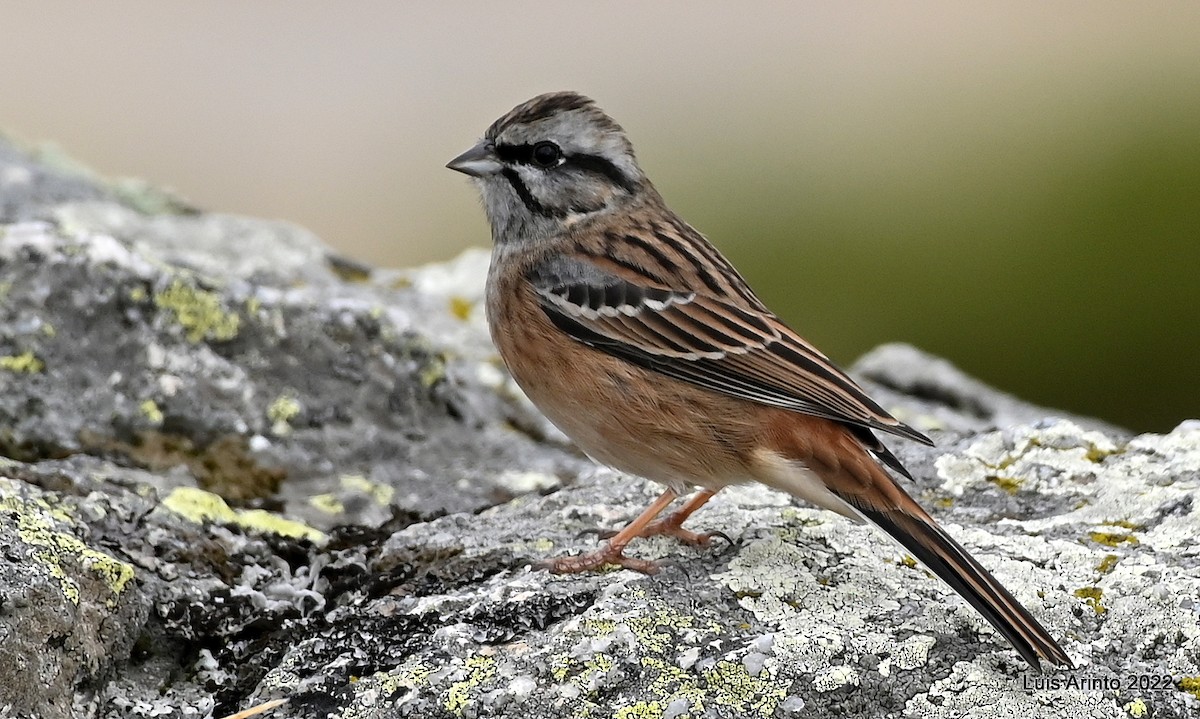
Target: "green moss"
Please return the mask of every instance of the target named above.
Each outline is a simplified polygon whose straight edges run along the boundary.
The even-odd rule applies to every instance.
[[[197,343],[203,340],[228,341],[237,336],[240,324],[239,314],[223,310],[220,296],[215,293],[201,290],[179,279],[175,279],[168,288],[154,295],[154,304],[161,309],[173,313],[177,322],[185,329],[188,342]]]
[[[1097,615],[1104,614],[1108,610],[1100,603],[1104,593],[1099,587],[1083,587],[1074,591],[1074,596],[1084,599]]]
[[[43,372],[45,368],[44,362],[40,359],[36,357],[32,351],[28,350],[19,355],[0,356],[0,368],[14,373],[23,374],[35,374]]]

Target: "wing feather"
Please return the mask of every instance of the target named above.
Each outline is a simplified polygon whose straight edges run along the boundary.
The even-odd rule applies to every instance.
[[[559,257],[531,271],[528,277],[548,318],[574,339],[664,375],[746,400],[891,433],[931,445],[926,436],[892,417],[828,359],[758,303],[748,307],[697,292],[670,289],[628,264]]]

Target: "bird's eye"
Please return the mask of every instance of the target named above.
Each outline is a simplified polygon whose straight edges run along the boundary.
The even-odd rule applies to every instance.
[[[562,157],[562,151],[555,143],[548,141],[544,141],[536,143],[532,149],[532,160],[539,166],[547,168],[556,165]]]

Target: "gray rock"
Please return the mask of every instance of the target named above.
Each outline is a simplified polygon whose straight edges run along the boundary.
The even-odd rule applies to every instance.
[[[0,456],[0,680],[0,717],[222,716],[279,697],[288,702],[267,716],[452,717],[963,716],[1193,716],[1200,705],[1200,576],[1196,547],[1200,422],[1137,438],[1106,424],[1034,407],[968,378],[944,361],[895,344],[870,353],[854,369],[897,415],[934,434],[938,447],[893,444],[918,477],[912,490],[1064,643],[1078,670],[1034,675],[977,614],[877,533],[754,486],[723,492],[694,521],[696,528],[728,533],[735,545],[695,549],[657,538],[634,544],[633,552],[665,565],[655,577],[622,571],[561,578],[530,570],[533,560],[594,547],[594,529],[620,526],[652,499],[656,487],[587,463],[534,411],[503,372],[487,340],[480,304],[485,253],[413,271],[376,271],[339,260],[307,232],[284,224],[199,212],[150,189],[107,182],[0,142]]]

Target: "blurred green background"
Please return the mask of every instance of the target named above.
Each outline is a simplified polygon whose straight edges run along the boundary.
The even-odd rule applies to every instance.
[[[732,257],[771,307],[842,364],[882,341],[903,340],[949,358],[969,372],[1033,401],[1102,417],[1137,430],[1163,431],[1200,412],[1200,280],[1200,3],[1032,2],[795,3],[629,2],[586,5],[549,2],[392,3],[232,2],[185,4],[125,1],[101,4],[42,2],[0,6],[0,130],[30,142],[52,141],[106,174],[145,176],[207,208],[287,219],[311,228],[345,254],[382,265],[408,265],[449,258],[489,237],[473,188],[442,164],[473,142],[496,116],[535,93],[569,87],[592,95],[628,129],[645,168],[672,205]]]

